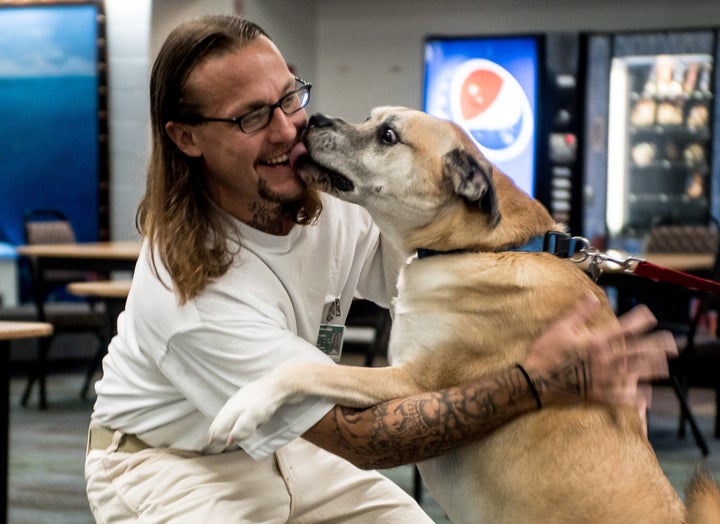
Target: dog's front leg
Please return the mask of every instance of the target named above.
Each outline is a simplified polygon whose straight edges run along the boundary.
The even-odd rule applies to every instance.
[[[313,363],[295,363],[284,365],[242,388],[229,399],[215,418],[208,433],[210,442],[229,444],[249,438],[282,404],[299,402],[308,396],[322,396],[334,403],[350,407],[367,407],[384,401],[407,396],[420,392],[420,387],[405,370],[399,367],[369,368],[363,367]]]

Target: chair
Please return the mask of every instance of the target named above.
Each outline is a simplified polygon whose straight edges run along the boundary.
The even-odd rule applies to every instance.
[[[720,243],[720,228],[715,220],[711,219],[705,222],[676,224],[672,223],[660,223],[652,227],[646,240],[645,253],[649,255],[656,254],[712,254],[716,265]],[[686,335],[689,329],[689,325],[692,321],[690,314],[690,303],[698,296],[697,292],[674,286],[659,284],[654,284],[648,290],[646,298],[650,303],[663,328],[668,329],[679,335]],[[709,270],[698,276],[714,278],[714,272]],[[688,308],[678,308],[679,300],[687,302]]]
[[[720,296],[707,293],[697,295],[691,302],[691,316],[685,332],[675,337],[681,354],[671,364],[672,374],[677,377],[683,390],[687,393],[688,388],[693,387],[714,389],[715,395],[715,411],[714,438],[720,438],[720,341],[717,326],[717,316],[720,309]],[[711,239],[708,246],[715,249],[714,263],[707,278],[720,282],[720,248],[719,235],[716,227],[712,234],[707,234],[707,239]],[[684,437],[685,423],[689,421],[687,412],[682,412],[680,421],[679,434]]]
[[[670,361],[670,377],[665,383],[671,385],[675,391],[681,406],[678,436],[684,437],[686,424],[689,424],[699,446],[706,456],[708,449],[688,402],[688,391],[690,387],[712,388],[715,392],[716,410],[714,436],[720,439],[720,341],[715,323],[720,305],[720,297],[708,293],[689,290],[676,287],[672,288],[656,284],[657,289],[653,299],[647,302],[659,321],[659,328],[670,330],[674,334],[679,350],[678,357]],[[704,224],[660,224],[651,229],[647,242],[646,253],[713,253],[714,264],[703,277],[716,281],[720,280],[720,228],[715,220],[711,220]],[[659,300],[658,294],[664,299]]]
[[[645,252],[650,253],[716,253],[718,249],[718,225],[714,219],[702,224],[678,224],[660,223],[651,228],[646,241]]]
[[[357,299],[352,302],[346,321],[346,330],[344,340],[345,347],[350,351],[355,347],[363,348],[365,355],[364,365],[371,368],[377,356],[386,356],[390,333],[391,321],[389,311],[376,305],[370,301]]]
[[[43,409],[47,408],[46,378],[48,361],[47,357],[53,342],[58,335],[74,333],[90,333],[98,340],[98,346],[95,356],[86,373],[86,379],[81,390],[81,398],[86,397],[92,375],[96,372],[98,355],[104,353],[107,337],[105,319],[102,311],[98,311],[94,300],[79,302],[66,293],[67,283],[98,279],[98,275],[76,270],[42,270],[34,259],[30,259],[32,279],[32,289],[35,303],[37,320],[50,322],[54,328],[54,336],[39,341],[37,361],[30,373],[21,401],[23,406],[27,404],[35,382],[39,383],[39,406]],[[27,244],[43,244],[72,243],[76,242],[76,237],[71,223],[61,211],[53,209],[34,209],[26,212],[23,217],[24,235]]]

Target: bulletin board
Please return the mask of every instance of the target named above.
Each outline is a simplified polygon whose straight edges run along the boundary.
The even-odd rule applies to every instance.
[[[51,208],[61,210],[72,223],[79,241],[106,240],[109,236],[107,85],[105,18],[103,2],[31,1],[3,1],[0,6],[0,142],[3,146],[0,158],[0,241],[16,245],[23,243],[22,216],[28,209]]]

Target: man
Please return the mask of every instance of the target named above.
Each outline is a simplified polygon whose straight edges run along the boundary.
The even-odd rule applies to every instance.
[[[365,410],[349,410],[315,398],[284,407],[251,438],[223,449],[213,449],[205,439],[210,423],[225,401],[238,389],[284,361],[331,361],[316,345],[321,324],[342,325],[354,295],[388,306],[401,261],[363,210],[308,189],[289,165],[289,154],[306,125],[310,85],[292,75],[277,48],[258,26],[236,17],[216,16],[183,23],[168,36],[155,62],[150,85],[153,142],[146,192],[138,211],[138,226],[145,239],[124,313],[118,318],[118,331],[105,358],[90,428],[86,469],[88,499],[97,522],[374,522],[411,523],[432,522],[408,495],[377,472],[361,470],[412,463],[456,447],[538,407],[530,381],[538,387],[543,405],[589,400],[635,402],[637,377],[665,374],[666,356],[674,347],[668,335],[629,339],[630,356],[608,354],[608,338],[637,335],[653,323],[652,315],[642,309],[624,319],[622,332],[579,337],[580,328],[595,307],[589,300],[535,343],[525,364],[529,379],[515,367],[479,383],[388,402]],[[581,364],[590,371],[583,384],[566,378]],[[624,390],[609,388],[619,374],[627,378]]]

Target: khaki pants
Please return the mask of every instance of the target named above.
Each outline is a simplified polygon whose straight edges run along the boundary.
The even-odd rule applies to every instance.
[[[93,515],[98,523],[172,523],[207,524],[252,523],[274,524],[287,523],[420,524],[433,522],[408,494],[378,472],[360,470],[347,462],[301,439],[297,439],[266,459],[255,461],[242,451],[211,455],[168,449],[151,448],[133,452],[114,451],[112,442],[105,450],[89,449],[87,455],[85,469],[88,497]]]

